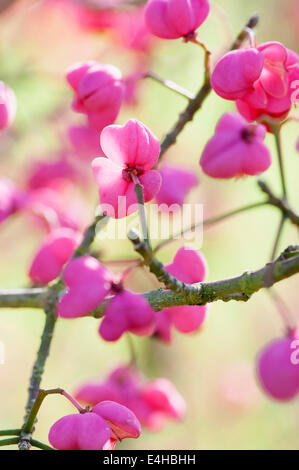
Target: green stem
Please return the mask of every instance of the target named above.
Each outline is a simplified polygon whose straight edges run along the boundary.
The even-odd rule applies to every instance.
[[[287,192],[286,179],[285,174],[283,157],[281,141],[281,137],[280,126],[272,123],[272,130],[274,134],[279,164],[280,175],[282,190],[283,196],[283,200],[286,201],[287,199]]]
[[[19,440],[19,437],[15,437],[17,438],[12,438],[1,440],[0,441],[0,446],[6,446],[11,445],[18,444]]]
[[[280,222],[275,240],[272,252],[271,258],[271,262],[273,262],[274,261],[276,257],[279,244],[283,230],[283,228],[287,219],[286,219],[285,215],[283,215]]]
[[[96,217],[94,221],[87,229],[85,233],[82,241],[79,247],[76,249],[72,258],[77,258],[75,257],[84,256],[87,252],[88,254],[89,249],[95,238],[98,224],[100,224],[100,228],[101,228],[108,222],[109,218],[106,214],[101,214],[97,216]]]
[[[182,238],[186,234],[202,226],[204,227],[208,227],[225,220],[231,217],[253,209],[261,207],[267,205],[268,201],[261,201],[261,202],[250,204],[233,210],[217,216],[210,218],[198,223],[191,225],[188,229],[184,229],[177,233],[173,235],[168,239],[163,241],[156,246],[153,251],[155,253],[170,243],[176,240]]]
[[[132,174],[132,178],[135,185],[135,191],[137,199],[138,205],[138,210],[141,228],[143,240],[147,245],[150,249],[151,244],[150,243],[150,239],[148,229],[146,214],[145,209],[144,194],[143,187],[139,180],[139,179],[136,175]]]
[[[297,250],[294,256],[287,258],[287,250],[273,263],[268,264],[259,270],[251,272],[247,272],[237,277],[216,281],[193,284],[190,286],[186,283],[184,292],[176,292],[172,290],[158,289],[144,294],[145,297],[156,312],[168,307],[186,305],[203,305],[221,300],[225,302],[233,300],[238,301],[246,301],[256,292],[264,288],[268,288],[277,283],[294,275],[299,273],[299,256]]]
[[[20,450],[26,450],[30,448],[30,437],[28,440],[27,421],[38,394],[47,358],[49,354],[52,339],[56,320],[56,295],[52,301],[52,306],[51,304],[45,309],[46,313],[46,319],[44,329],[42,335],[41,342],[30,380],[28,400],[26,405],[24,427],[21,433],[21,438],[19,446]]]
[[[291,313],[287,306],[283,300],[277,293],[273,288],[269,289],[268,290],[270,297],[278,311],[285,326],[286,327],[287,333],[291,331],[292,331],[295,326],[295,323]]]
[[[196,37],[194,37],[189,41],[199,46],[203,49],[205,58],[204,61],[204,81],[207,82],[210,80],[210,73],[211,65],[210,63],[211,53],[207,48],[205,44],[197,40]]]
[[[286,201],[275,196],[272,191],[268,186],[267,183],[262,180],[258,180],[258,185],[261,190],[268,196],[268,204],[278,208],[285,216],[288,219],[295,225],[299,227],[299,215],[293,210],[289,207],[288,201]]]
[[[38,392],[37,396],[31,409],[25,424],[24,423],[23,429],[23,433],[26,434],[30,434],[33,428],[37,415],[45,397],[50,394],[61,394],[61,389],[45,390],[40,389]]]
[[[37,448],[44,450],[55,450],[54,448],[43,443],[37,440],[33,439],[30,440],[31,445]]]
[[[0,430],[0,436],[10,436],[8,435],[16,436],[20,434],[21,430],[22,429],[10,429],[8,430]]]
[[[49,395],[58,394],[62,395],[66,398],[76,407],[79,412],[84,412],[84,410],[78,402],[69,394],[64,390],[60,388],[52,389],[47,390],[39,389],[37,396],[29,414],[26,422],[23,427],[23,434],[29,434],[32,432],[34,424],[40,408],[45,398]]]

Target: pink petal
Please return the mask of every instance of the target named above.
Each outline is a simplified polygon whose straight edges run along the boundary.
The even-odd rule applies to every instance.
[[[143,387],[142,394],[143,397],[146,401],[153,409],[162,413],[174,419],[181,419],[184,417],[186,410],[186,404],[183,398],[176,389],[171,382],[166,379],[160,378],[152,381]]]
[[[59,302],[57,308],[57,312],[60,317],[67,318],[74,318],[87,315],[97,308],[102,302],[108,293],[110,288],[110,275],[104,267],[95,258],[88,256],[76,258],[67,265],[64,274],[64,281],[68,288],[66,293],[62,297]]]
[[[81,238],[79,234],[68,228],[61,228],[51,232],[45,239],[33,260],[29,272],[29,276],[32,281],[38,284],[46,284],[58,277],[64,265],[71,257],[75,248],[79,243]]]
[[[191,284],[203,281],[207,273],[207,264],[205,259],[202,254],[198,252],[189,246],[186,245],[179,248],[174,258],[173,262],[165,267],[169,273],[176,277],[181,281],[187,283],[191,283]]]
[[[97,63],[94,61],[88,61],[86,62],[78,62],[68,69],[67,73],[66,78],[69,84],[74,90],[75,91],[77,91],[80,82],[90,67],[91,67]]]
[[[95,180],[99,187],[100,200],[103,212],[112,217],[118,218],[119,217],[125,217],[127,214],[127,203],[126,202],[123,209],[118,198],[126,195],[128,187],[131,183],[128,183],[122,176],[122,172],[123,168],[113,161],[103,157],[95,159],[92,163],[92,167]]]
[[[123,167],[127,165],[133,167],[137,165],[142,167],[145,170],[152,168],[156,163],[158,159],[160,151],[160,143],[147,127],[139,121],[131,119],[123,126],[119,126],[115,125],[106,127],[101,134],[101,146],[105,154],[110,160]]]
[[[233,100],[239,99],[249,92],[255,82],[260,76],[263,69],[264,61],[263,55],[255,49],[250,49],[233,51],[226,54],[216,65],[211,77],[211,84],[216,93],[224,99]]]
[[[172,319],[173,323],[177,330],[183,333],[190,333],[198,331],[202,325],[206,318],[207,306],[180,306],[167,309]]]
[[[74,414],[66,416],[57,421],[51,428],[49,434],[49,441],[53,447],[59,450],[100,450],[110,438],[111,434],[111,429],[101,417],[92,413],[88,412],[83,414]]]
[[[123,405],[116,403],[112,401],[105,401],[98,404],[93,408],[92,412],[100,416],[108,423],[111,428],[113,432],[113,436],[119,440],[126,438],[139,438],[141,431],[141,427],[139,422],[134,413]]]
[[[198,184],[198,179],[194,172],[178,167],[165,165],[159,170],[159,172],[162,178],[162,182],[161,187],[156,197],[157,202],[159,205],[164,204],[171,206],[175,204],[182,206],[187,195],[190,190]]]

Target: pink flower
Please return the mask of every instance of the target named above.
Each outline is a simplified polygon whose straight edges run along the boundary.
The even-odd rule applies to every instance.
[[[4,129],[12,124],[13,120],[14,121],[17,109],[17,102],[16,97],[12,89],[11,89],[0,80],[0,130]]]
[[[100,200],[103,212],[110,216],[117,218],[124,217],[131,214],[137,210],[137,201],[135,191],[135,185],[132,179],[132,174],[136,175],[139,179],[144,189],[144,196],[145,202],[150,201],[160,189],[161,182],[161,178],[158,172],[149,170],[157,163],[160,151],[160,143],[147,127],[139,121],[130,119],[124,126],[119,126],[115,125],[106,127],[101,134],[101,147],[107,158],[96,158],[92,163],[93,170],[95,179],[99,187]]]
[[[88,383],[79,388],[76,394],[76,398],[80,401],[86,404],[93,405],[104,400],[112,400],[122,404],[133,411],[142,425],[153,431],[158,431],[169,419],[179,421],[183,419],[186,409],[186,405],[182,397],[171,382],[166,379],[161,378],[148,382],[144,382],[137,371],[131,366],[124,366],[116,369],[110,374],[105,382],[100,382]]]
[[[292,96],[295,90],[292,85],[299,79],[298,55],[287,49],[281,43],[270,42],[259,46],[258,49],[264,56],[264,67],[260,77],[253,85],[252,89],[241,99],[236,102],[239,112],[249,121],[255,120],[265,115],[275,119],[284,119],[288,114],[292,105]]]
[[[166,342],[171,342],[171,327],[173,326],[179,331],[183,333],[190,333],[198,330],[205,320],[207,312],[207,306],[179,306],[164,309],[157,313],[156,333],[160,339]],[[193,284],[203,281],[206,275],[207,266],[205,260],[202,255],[190,247],[186,246],[182,246],[178,251],[174,258],[173,262],[165,267],[167,271],[181,281],[186,283]]]
[[[232,100],[236,100],[244,97],[252,87],[254,82],[260,77],[264,66],[264,55],[256,49],[252,48],[251,49],[231,51],[222,57],[217,64],[211,76],[211,84],[216,93],[224,99]]]
[[[90,214],[90,207],[79,196],[73,185],[71,186],[66,184],[58,187],[42,187],[29,192],[23,206],[34,218],[34,221],[47,230],[52,230],[53,228],[66,227],[78,230],[87,225]]]
[[[230,178],[245,175],[257,175],[267,170],[271,163],[271,156],[268,149],[263,142],[266,134],[266,128],[262,125],[257,125],[249,124],[239,115],[232,113],[226,113],[219,121],[216,128],[215,134],[209,141],[204,149],[200,162],[203,171],[208,175],[215,178]]]
[[[95,131],[94,129],[88,126],[71,126],[68,130],[68,136],[71,144],[73,148],[72,151],[72,155],[75,155],[76,157],[84,162],[90,163],[94,159],[95,155],[102,156],[103,153],[100,147],[100,132]]]
[[[294,91],[294,84],[299,78],[298,55],[278,42],[268,42],[254,48],[230,52],[221,59],[216,66],[211,78],[212,87],[223,98],[236,101],[239,112],[250,122],[266,116],[276,119],[284,119],[290,111],[292,104]]]
[[[122,289],[121,291],[116,293],[114,297],[110,300],[108,305],[105,310],[105,314],[99,329],[99,333],[104,340],[109,341],[116,341],[126,332],[130,332],[137,335],[144,336],[148,336],[152,334],[154,330],[155,318],[155,313],[142,295],[138,294]]]
[[[176,39],[182,37],[188,39],[195,36],[195,31],[206,19],[210,10],[210,6],[208,0],[149,0],[145,12],[145,21],[150,31],[156,36],[166,39]]]
[[[120,70],[113,66],[105,64],[101,64],[94,61],[76,64],[67,72],[67,81],[73,89],[75,93],[75,98],[72,106],[74,111],[88,115],[89,124],[96,130],[100,131],[106,126],[114,122],[119,112],[124,95],[124,86],[122,82],[122,76]]]
[[[120,11],[116,17],[114,28],[118,36],[122,46],[139,52],[149,53],[153,44],[153,38],[145,22],[144,7],[137,7],[133,9]]]
[[[185,415],[186,409],[186,405],[184,400],[175,388],[171,382],[164,378],[158,378],[147,383],[142,389],[142,397],[148,405],[158,413],[173,419],[176,420],[180,420]]]
[[[65,157],[65,155],[61,155],[60,158],[55,161],[37,161],[33,163],[28,172],[27,187],[32,190],[43,187],[53,187],[54,189],[66,180],[71,180],[78,179],[77,173],[75,169],[68,161]]]
[[[292,361],[292,354],[296,352],[293,346],[293,342],[297,339],[297,351],[298,349],[299,330],[295,330],[287,337],[275,340],[266,346],[261,353],[258,359],[257,370],[259,380],[265,392],[271,397],[277,400],[285,401],[293,399],[299,392],[299,365],[298,361]]]
[[[113,449],[116,441],[120,441],[125,438],[139,438],[141,431],[140,424],[133,412],[118,403],[110,401],[106,401],[96,405],[92,410],[84,413],[65,416],[53,424],[49,433],[49,441],[53,447],[59,450],[104,450]]]
[[[112,7],[114,7],[123,0],[114,2],[110,1],[106,2],[101,2],[100,8],[95,8],[91,6],[81,4],[72,2],[73,12],[75,14],[75,18],[78,22],[81,27],[82,28],[88,31],[100,31],[113,28],[118,14],[117,10]]]
[[[187,195],[190,190],[198,184],[198,179],[194,172],[179,167],[168,165],[164,165],[158,170],[162,178],[162,182],[160,190],[156,196],[156,200],[159,205],[162,205],[159,209],[163,211],[163,205],[168,206],[177,205],[182,206]]]
[[[16,186],[9,178],[0,178],[0,223],[3,221],[22,207],[23,201],[25,198],[25,194],[19,189]]]
[[[76,247],[80,242],[81,236],[72,230],[67,228],[61,228],[52,231],[44,240],[33,260],[28,274],[33,283],[40,284],[47,284],[59,276],[65,263],[70,259]]]
[[[129,332],[142,336],[150,335],[153,333],[155,321],[155,314],[151,307],[142,295],[134,293],[124,289],[121,284],[114,281],[113,274],[104,267],[101,263],[91,256],[85,256],[72,260],[66,267],[63,276],[64,283],[68,288],[58,303],[57,312],[60,317],[67,318],[75,318],[88,315],[98,307],[109,293],[114,294],[104,312],[104,317],[100,326],[99,332],[103,339],[107,341],[117,341],[125,332]]]
[[[57,307],[57,312],[60,317],[67,318],[75,318],[87,315],[98,307],[102,302],[110,290],[110,273],[94,258],[90,256],[84,256],[72,260],[66,267],[63,275],[63,279],[68,289],[61,298]]]

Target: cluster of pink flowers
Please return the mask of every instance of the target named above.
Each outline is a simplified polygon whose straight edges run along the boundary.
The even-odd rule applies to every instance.
[[[120,278],[115,276],[97,260],[89,256],[85,256],[70,261],[64,270],[63,277],[67,290],[59,301],[57,311],[58,315],[63,318],[75,318],[88,315],[100,306],[109,293],[113,295],[105,308],[104,316],[99,329],[100,336],[107,341],[117,341],[126,331],[142,336],[148,336],[154,333],[164,341],[171,342],[171,327],[173,326],[182,333],[189,333],[198,331],[206,317],[207,306],[187,306],[167,308],[156,314],[141,294],[137,294],[123,288]],[[169,273],[175,276],[180,280],[187,283],[195,283],[200,282],[204,279],[206,272],[206,264],[204,258],[196,251],[189,247],[185,246],[179,249],[172,264],[165,266]]]
[[[109,293],[115,294],[112,298],[105,309],[105,314],[100,326],[99,333],[106,341],[116,341],[126,332],[131,332],[138,335],[145,336],[152,334],[154,329],[155,313],[146,301],[143,296],[124,289],[120,281],[96,259],[89,256],[85,256],[73,260],[66,267],[63,274],[63,278],[67,288],[66,292],[59,301],[57,311],[58,315],[63,318],[75,318],[88,315],[100,305]]]
[[[298,57],[296,53],[288,49],[282,44],[278,42],[268,42],[255,47],[230,52],[223,56],[217,64],[211,78],[211,84],[216,93],[225,99],[235,101],[239,112],[249,121],[266,118],[283,119],[288,115],[292,105],[292,96],[295,90],[294,84],[299,78],[299,72]]]
[[[79,402],[92,406],[100,402],[107,400],[112,400],[125,406],[135,413],[142,426],[153,431],[158,431],[169,420],[181,421],[185,414],[186,406],[182,397],[171,382],[164,378],[160,378],[146,382],[140,377],[140,373],[132,366],[122,366],[113,371],[104,382],[95,382],[82,385],[77,391],[75,395]]]
[[[199,330],[205,320],[207,313],[207,306],[179,306],[164,309],[157,314],[157,318],[156,333],[159,338],[165,342],[171,342],[171,331],[172,327],[183,333],[191,333]],[[168,272],[179,280],[185,283],[192,284],[202,282],[206,276],[207,266],[205,259],[201,254],[190,247],[186,246],[182,246],[177,252],[172,263],[164,267]]]
[[[138,438],[141,431],[140,424],[134,413],[124,406],[112,401],[103,401],[94,406],[91,411],[87,409],[79,413],[69,415],[65,416],[53,424],[49,433],[49,441],[54,448],[58,450],[113,450],[117,441],[120,441],[126,438]]]
[[[156,200],[162,213],[174,206],[181,207],[190,191],[198,186],[199,181],[194,171],[171,164],[159,165],[160,141],[146,125],[133,118],[123,125],[115,124],[124,104],[135,104],[137,100],[137,83],[145,76],[155,38],[197,42],[197,31],[210,14],[209,0],[149,0],[146,6],[133,6],[131,10],[115,11],[112,7],[123,4],[124,0],[105,1],[99,9],[68,0],[48,0],[52,3],[68,5],[81,26],[90,31],[108,31],[113,40],[136,55],[134,65],[126,78],[116,66],[92,61],[75,63],[67,72],[66,79],[73,92],[72,110],[85,116],[85,122],[68,127],[67,144],[56,153],[53,161],[38,160],[29,168],[21,190],[7,178],[0,178],[0,223],[21,209],[45,224],[47,233],[33,259],[27,275],[34,285],[46,285],[61,277],[63,287],[57,305],[57,316],[64,319],[80,318],[96,313],[101,317],[98,333],[104,341],[115,342],[127,333],[143,336],[152,336],[166,343],[171,343],[174,330],[187,334],[199,331],[207,318],[208,305],[190,305],[170,307],[156,313],[144,296],[125,287],[125,274],[113,274],[95,255],[73,256],[82,239],[83,217],[87,211],[69,190],[72,182],[87,188],[93,175],[98,191],[101,210],[105,215],[117,219],[129,216],[138,210],[136,187],[142,185],[144,202]],[[279,42],[268,42],[255,47],[251,37],[251,45],[225,54],[217,63],[211,76],[211,86],[221,98],[235,102],[238,113],[225,113],[218,122],[214,134],[204,147],[200,161],[203,172],[210,177],[223,179],[259,175],[271,166],[271,154],[264,141],[273,120],[280,122],[287,117],[294,101],[294,83],[299,81],[299,57]],[[110,450],[122,439],[139,437],[142,426],[153,431],[160,430],[168,420],[181,421],[185,415],[186,407],[184,400],[171,382],[164,378],[146,381],[132,364],[116,368],[105,380],[82,385],[76,392],[76,399],[88,406],[77,413],[65,416],[53,424],[49,433],[49,441],[56,450]],[[277,400],[286,401],[299,395],[299,361],[292,361],[293,342],[299,340],[299,329],[294,329],[285,337],[275,340],[262,351],[257,362],[258,378],[266,394]],[[207,275],[207,264],[203,255],[185,244],[178,249],[171,263],[165,266],[166,271],[184,284],[197,284],[203,282]],[[0,131],[13,123],[16,112],[16,98],[12,90],[0,81]],[[254,393],[242,402],[239,397],[244,390],[231,394],[231,377],[237,376],[234,371],[223,387],[226,398],[241,406],[247,405]]]

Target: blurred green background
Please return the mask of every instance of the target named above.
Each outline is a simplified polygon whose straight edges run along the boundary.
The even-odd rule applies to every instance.
[[[173,381],[189,405],[184,423],[170,423],[159,433],[144,432],[139,440],[128,440],[117,448],[148,449],[299,449],[299,399],[286,404],[273,403],[259,389],[255,381],[255,356],[265,343],[283,333],[283,324],[268,294],[260,291],[247,303],[216,303],[211,306],[208,320],[199,334],[193,335],[174,334],[173,343],[168,347],[154,340],[134,338],[140,369],[150,377],[164,376]],[[0,145],[0,173],[21,182],[28,165],[36,156],[50,154],[60,147],[60,135],[66,131],[67,123],[80,121],[70,110],[71,94],[64,80],[65,69],[74,62],[92,58],[119,66],[125,73],[129,71],[132,57],[111,44],[104,36],[84,33],[65,15],[47,10],[44,2],[19,2],[19,7],[0,16],[0,78],[11,86],[17,94],[19,109],[16,123]],[[98,321],[90,317],[72,321],[59,320],[42,384],[43,388],[61,387],[70,392],[85,380],[105,377],[113,368],[129,359],[128,346],[125,337],[114,345],[103,342],[97,334]],[[274,208],[263,208],[239,216],[205,231],[202,250],[209,263],[209,281],[223,278],[261,267],[269,260],[280,215]],[[201,152],[222,113],[235,107],[211,93],[202,110],[179,138],[178,144],[167,152],[165,160],[183,164],[195,169],[200,179],[200,185],[187,200],[204,204],[205,216],[216,215],[244,204],[261,200],[254,177],[223,182],[210,179],[203,175],[198,165]],[[29,378],[44,322],[44,313],[38,310],[0,309],[0,340],[5,344],[6,360],[0,367],[0,428],[18,428],[22,422]],[[217,58],[241,29],[252,12],[259,12],[261,19],[257,35],[259,42],[276,40],[299,51],[298,15],[297,0],[253,0],[249,1],[216,0],[210,18],[200,30],[200,38],[213,52],[213,61]],[[0,227],[0,287],[19,287],[29,285],[27,270],[33,255],[44,235],[20,215],[10,219]],[[184,100],[149,80],[141,88],[139,107],[123,109],[117,121],[122,124],[130,117],[140,118],[160,139],[168,131],[184,106]],[[200,87],[203,74],[203,56],[199,48],[176,41],[161,41],[155,50],[152,70],[194,91]],[[296,207],[299,203],[298,179],[299,161],[295,146],[299,134],[298,123],[291,122],[284,126],[282,135],[291,203]],[[45,442],[50,425],[63,415],[72,412],[71,406],[62,397],[50,396],[40,411],[35,438]],[[280,283],[277,289],[298,320],[298,277]],[[107,259],[132,257],[129,242],[101,242],[99,244]],[[267,136],[267,143],[273,154],[273,165],[263,176],[278,192],[280,188],[273,137]],[[140,271],[130,277],[129,285],[141,290],[153,289],[152,281]],[[281,249],[298,240],[297,229],[288,226],[282,236]],[[176,242],[159,253],[163,262],[170,262],[180,242]],[[92,208],[96,200],[96,188],[92,188],[90,198]]]

